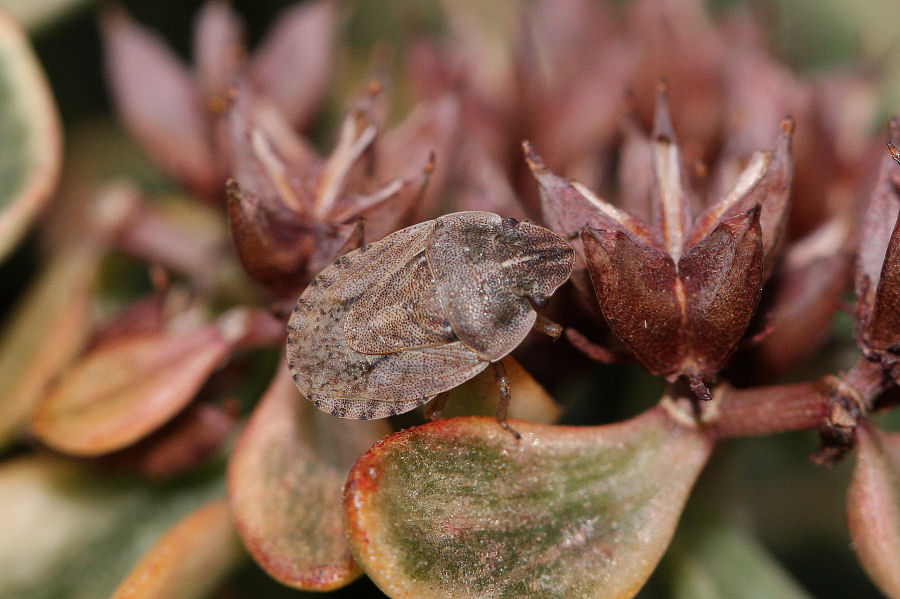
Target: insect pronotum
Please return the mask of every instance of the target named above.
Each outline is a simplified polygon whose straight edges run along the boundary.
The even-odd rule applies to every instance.
[[[450,214],[397,231],[379,241],[347,253],[321,272],[300,296],[288,323],[287,357],[292,377],[301,392],[320,409],[342,418],[361,419],[380,418],[406,412],[465,382],[492,364],[497,366],[502,398],[497,418],[506,429],[505,416],[509,385],[499,361],[517,347],[533,327],[558,337],[560,327],[535,313],[569,277],[575,265],[575,252],[566,240],[543,227],[490,213],[473,211]]]

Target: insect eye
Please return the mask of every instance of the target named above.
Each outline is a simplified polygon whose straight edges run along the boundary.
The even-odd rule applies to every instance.
[[[511,229],[515,227],[519,224],[518,220],[512,217],[507,217],[503,219],[502,224],[503,229],[506,230]]]

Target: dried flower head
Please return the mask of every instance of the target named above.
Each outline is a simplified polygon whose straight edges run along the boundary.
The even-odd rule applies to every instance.
[[[304,140],[285,127],[278,114],[241,92],[230,115],[230,129],[234,168],[232,180],[228,182],[229,215],[235,246],[244,268],[277,296],[296,295],[323,268],[337,256],[361,244],[364,235],[367,241],[377,240],[406,223],[424,189],[433,166],[433,157],[426,158],[415,175],[402,179],[381,173],[374,156],[379,127],[375,104],[381,85],[372,85],[367,94],[349,113],[340,129],[336,145],[329,157],[320,160]]]
[[[794,127],[792,119],[783,120],[781,133],[772,151],[755,153],[730,192],[695,216],[684,166],[669,115],[665,86],[660,85],[654,129],[650,145],[652,179],[649,222],[603,201],[580,183],[567,181],[550,172],[530,144],[525,144],[526,157],[539,183],[545,219],[556,231],[572,237],[578,234],[583,245],[583,254],[602,311],[613,332],[626,344],[647,369],[672,381],[684,375],[699,397],[709,397],[704,382],[720,370],[749,325],[784,229],[791,178],[790,138]]]

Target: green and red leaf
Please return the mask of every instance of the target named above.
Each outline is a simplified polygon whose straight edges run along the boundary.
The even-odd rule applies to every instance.
[[[377,444],[354,465],[345,489],[344,508],[351,549],[365,572],[385,592],[393,598],[556,597],[632,597],[645,582],[668,545],[686,499],[713,446],[703,432],[677,424],[661,406],[625,423],[596,427],[562,427],[514,421],[510,424],[523,436],[518,441],[491,419],[475,417],[441,420],[397,433]]]

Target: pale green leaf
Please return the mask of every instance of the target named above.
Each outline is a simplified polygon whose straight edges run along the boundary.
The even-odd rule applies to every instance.
[[[811,599],[811,595],[806,592],[757,540],[747,533],[733,526],[713,523],[701,532],[689,535],[686,541],[674,549],[671,561],[667,555],[669,569],[672,575],[672,599],[753,599],[761,597],[769,597],[781,599]]]

